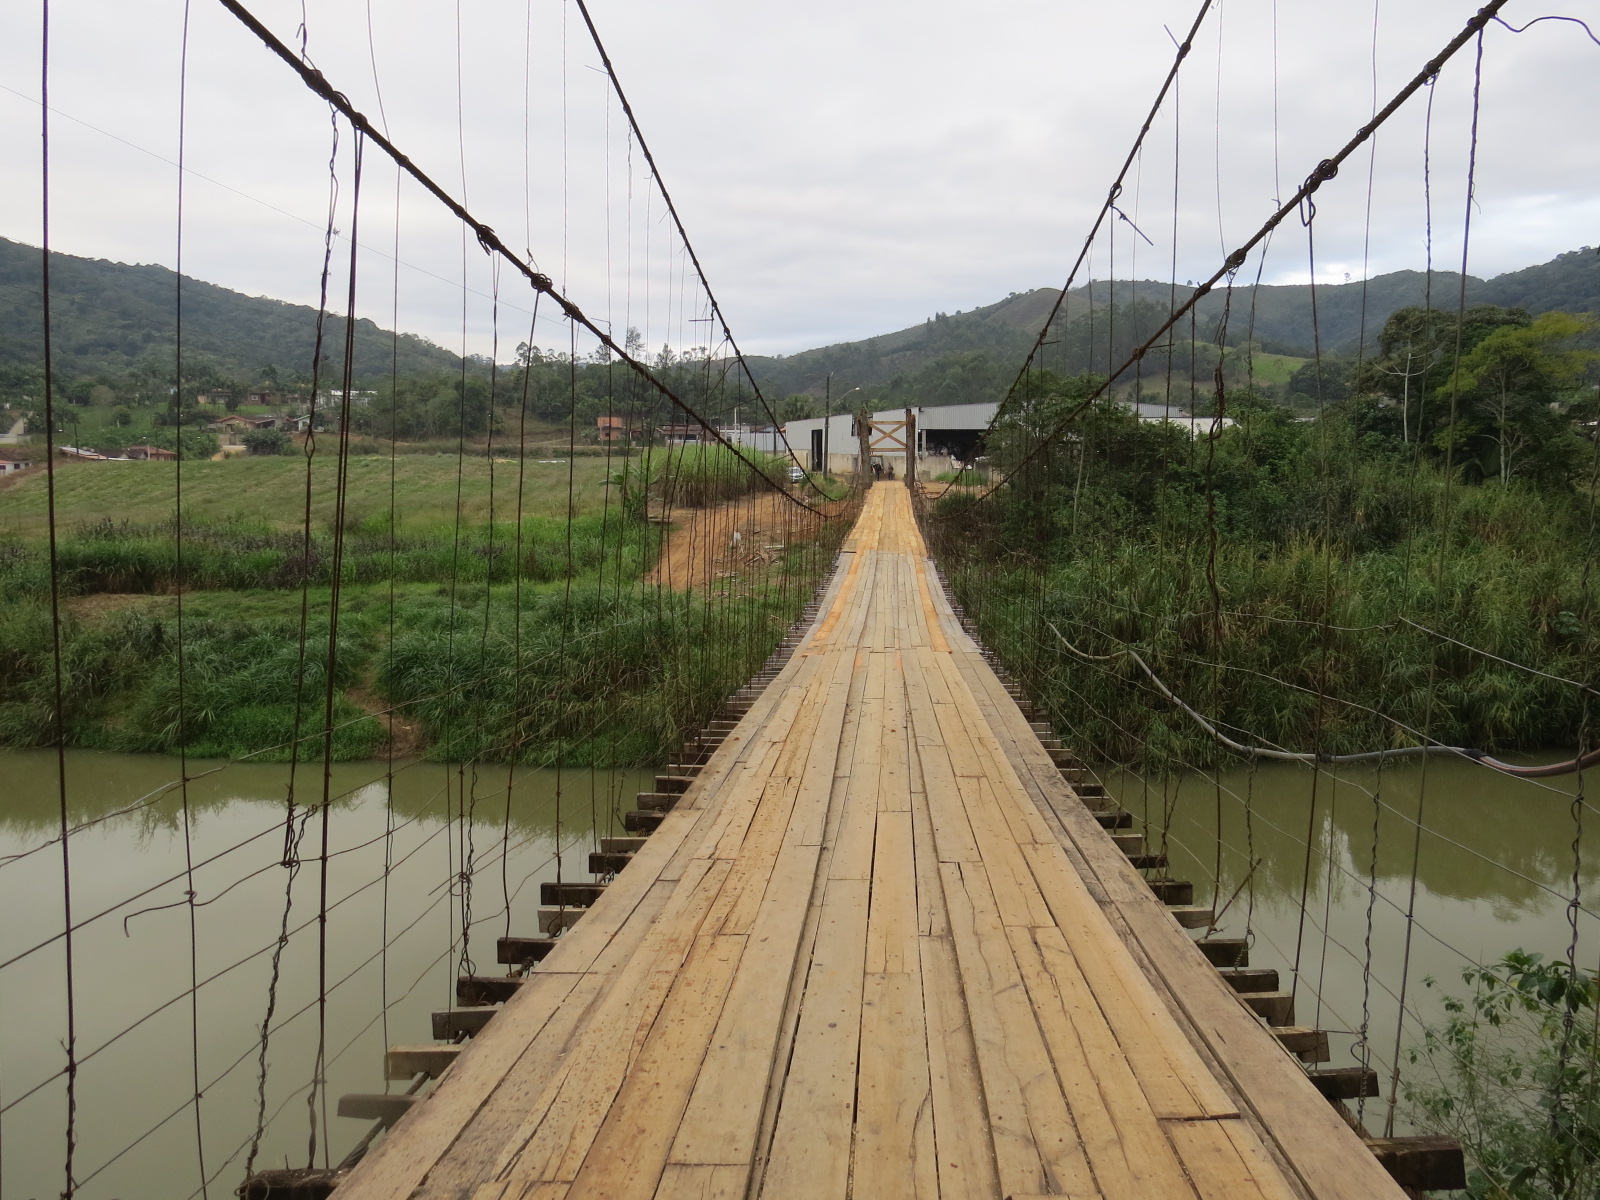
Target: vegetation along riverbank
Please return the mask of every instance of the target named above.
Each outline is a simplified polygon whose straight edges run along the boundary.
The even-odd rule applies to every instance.
[[[305,521],[307,462],[298,456],[184,464],[181,532],[172,506],[178,477],[173,463],[76,464],[58,473],[57,511],[63,716],[70,745],[270,761],[322,755],[325,738],[335,760],[361,758],[388,748],[443,759],[487,758],[603,765],[656,763],[768,654],[824,566],[832,547],[807,527],[782,540],[778,552],[709,590],[644,581],[684,504],[731,504],[763,484],[722,450],[688,449],[637,463],[589,456],[562,463],[495,464],[493,459],[353,458],[339,505],[335,459],[312,460],[312,520]],[[35,475],[6,489],[0,559],[0,746],[42,745],[54,739],[54,646],[43,478]]]
[[[1095,402],[1050,452],[1024,460],[1039,431],[1056,426],[1100,386],[1098,378],[1043,376],[994,438],[993,465],[1016,479],[986,500],[974,489],[949,494],[927,524],[955,589],[985,638],[1086,752],[1103,761],[1160,769],[1213,764],[1235,757],[1180,701],[1238,743],[1334,754],[1417,745],[1423,741],[1503,751],[1593,744],[1589,687],[1594,684],[1595,390],[1584,319],[1470,308],[1458,332],[1454,315],[1404,308],[1384,326],[1381,352],[1359,363],[1329,358],[1319,414],[1305,419],[1246,385],[1205,398],[1229,423],[1208,438]],[[940,537],[959,520],[963,537]]]

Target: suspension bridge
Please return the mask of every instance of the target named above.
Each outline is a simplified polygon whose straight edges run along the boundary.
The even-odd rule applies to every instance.
[[[1331,1103],[1377,1092],[1371,1071],[1305,1066],[1327,1058],[1327,1035],[1293,1025],[1294,994],[1278,990],[1276,971],[1248,968],[1243,942],[1186,936],[1212,923],[1186,883],[1148,884],[1138,870],[1159,864],[1069,752],[1024,710],[953,610],[914,521],[909,487],[874,485],[814,614],[767,676],[759,677],[632,818],[653,831],[594,856],[613,883],[548,886],[542,921],[552,928],[574,921],[485,1025],[481,1008],[438,1014],[445,1033],[465,1018],[477,1032],[465,1046],[390,1051],[402,1075],[422,1065],[444,1077],[337,1187],[337,1197],[885,1197],[1370,1198],[1403,1193]],[[1439,1139],[1376,1143],[1407,1183],[1448,1187]]]
[[[138,405],[161,411],[114,467],[75,430],[106,384],[69,376],[64,320],[92,310],[57,242],[63,121],[142,149],[54,106],[50,0],[40,0],[39,274],[16,285],[39,310],[38,405],[13,432],[35,440],[0,489],[0,728],[27,798],[1,804],[0,934],[0,1196],[254,1200],[935,1200],[1375,1200],[1533,1176],[1563,1198],[1588,1194],[1600,1077],[1585,773],[1592,766],[1600,441],[1564,430],[1562,482],[1535,502],[1509,485],[1535,428],[1469,411],[1476,338],[1496,322],[1531,339],[1532,325],[1466,304],[1487,38],[1594,31],[1572,17],[1506,24],[1501,0],[1452,20],[1380,95],[1375,3],[1372,94],[1352,132],[1280,187],[1274,6],[1271,210],[1228,222],[1254,231],[1186,255],[1216,267],[1180,289],[1181,164],[1222,154],[1225,41],[1215,0],[1201,0],[1064,283],[981,397],[986,429],[959,429],[963,467],[932,480],[904,380],[812,379],[810,456],[736,342],[585,0],[528,9],[522,61],[523,208],[468,185],[470,47],[455,11],[457,180],[406,145],[368,5],[359,82],[309,14],[294,34],[236,0],[183,6],[170,325],[141,368]],[[296,315],[299,412],[249,416],[298,458],[198,453],[219,384],[193,362],[213,323],[187,265],[212,181],[189,169],[191,37],[217,62],[248,61],[311,104],[312,164],[327,211],[308,221],[227,183],[220,227],[237,239],[236,202],[298,221],[318,300]],[[1319,302],[1318,213],[1368,158],[1363,237],[1372,239],[1378,130],[1417,108],[1425,287],[1399,353],[1360,290],[1349,390],[1388,388],[1361,419],[1335,406]],[[1256,309],[1267,260],[1307,274],[1315,415],[1267,404]],[[1460,274],[1434,286],[1440,142],[1450,121],[1464,141]],[[397,331],[416,276],[460,306],[460,342],[441,369]],[[1532,1166],[1459,1141],[1488,1113],[1558,1148]],[[1178,88],[1215,37],[1215,129],[1183,125]],[[1538,1033],[1528,1060],[1496,1060],[1479,1028],[1522,1021]],[[1119,270],[1170,241],[1169,283],[1118,283]],[[1463,828],[1466,794],[1488,777],[1496,791],[1484,832]],[[1469,490],[1460,458],[1473,437],[1502,485]],[[559,201],[538,194],[536,165],[561,161]],[[1496,1098],[1469,1116],[1450,1112],[1458,1085]],[[1464,970],[1475,1000],[1424,993]],[[1563,747],[1554,763],[1473,749]],[[537,104],[561,123],[538,151]],[[1489,882],[1451,891],[1458,861]],[[1148,180],[1172,170],[1171,214]]]

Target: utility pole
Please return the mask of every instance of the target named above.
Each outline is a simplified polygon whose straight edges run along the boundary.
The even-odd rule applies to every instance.
[[[869,411],[864,408],[859,411],[856,422],[858,442],[860,487],[865,491],[872,485],[872,476],[870,446],[871,434],[871,416]]]
[[[823,433],[823,451],[822,474],[826,477],[830,468],[830,447],[832,410],[831,403],[831,380],[832,372],[828,372],[825,382],[825,417]],[[862,390],[859,385],[850,389],[841,395],[841,401],[855,392]]]
[[[831,405],[831,382],[832,372],[828,372],[825,378],[825,413],[822,442],[822,461],[820,465],[821,475],[826,478],[829,467],[829,438],[832,412]]]

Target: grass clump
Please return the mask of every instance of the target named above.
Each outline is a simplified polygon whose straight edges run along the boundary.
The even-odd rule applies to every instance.
[[[69,744],[135,752],[187,753],[193,756],[232,758],[255,754],[262,761],[287,761],[296,735],[302,738],[301,758],[322,755],[327,684],[328,637],[326,627],[309,629],[302,661],[297,624],[289,620],[252,625],[233,620],[201,618],[185,622],[181,642],[172,616],[125,610],[93,623],[66,616],[62,626],[62,713]],[[54,741],[55,678],[50,614],[43,604],[27,602],[5,608],[0,624],[0,745],[43,746]],[[366,758],[383,741],[385,730],[346,697],[372,651],[358,639],[341,637],[335,646],[333,758]]]
[[[742,447],[738,454],[721,444],[684,446],[632,460],[613,476],[626,498],[625,505],[636,511],[646,502],[666,508],[702,508],[730,501],[774,488],[787,488],[790,459]]]

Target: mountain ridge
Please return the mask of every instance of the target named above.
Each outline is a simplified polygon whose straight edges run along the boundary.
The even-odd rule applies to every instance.
[[[962,313],[935,313],[920,325],[782,356],[749,356],[750,365],[766,391],[780,395],[836,395],[853,388],[883,389],[888,399],[914,388],[918,371],[949,359],[968,372],[971,385],[991,389],[1021,364],[1059,293],[1055,288],[1035,288]],[[1316,329],[1312,329],[1310,284],[1246,285],[1211,293],[1196,306],[1198,337],[1215,341],[1226,313],[1229,342],[1253,338],[1265,352],[1308,356],[1318,345],[1323,352],[1349,352],[1364,338],[1370,346],[1388,315],[1402,306],[1431,302],[1453,306],[1462,290],[1458,273],[1403,270],[1347,283],[1316,285]],[[55,365],[63,378],[135,373],[142,361],[167,360],[176,333],[172,311],[177,275],[163,266],[125,264],[52,252]],[[241,379],[258,377],[265,367],[303,374],[310,365],[317,315],[315,308],[241,293],[185,276],[185,348]],[[1466,277],[1466,303],[1600,313],[1600,255],[1584,246],[1548,261],[1486,279]],[[17,376],[42,360],[40,261],[39,249],[0,238],[0,368]],[[403,375],[460,370],[460,357],[416,334],[394,334],[363,318],[356,325],[356,377],[387,377],[394,354]],[[1194,288],[1155,280],[1096,281],[1072,289],[1049,336],[1060,339],[1113,304],[1165,305],[1170,297],[1188,298]],[[344,319],[331,315],[324,320],[324,347],[342,343]]]
[[[1196,307],[1199,337],[1214,340],[1226,310],[1230,343],[1252,335],[1264,351],[1308,358],[1319,346],[1323,352],[1349,353],[1364,340],[1372,345],[1388,316],[1401,307],[1431,303],[1454,306],[1461,293],[1461,274],[1448,271],[1425,272],[1407,269],[1340,284],[1316,285],[1316,332],[1311,319],[1311,284],[1244,285],[1207,294]],[[1060,290],[1046,287],[1018,293],[963,313],[933,315],[921,324],[851,342],[837,343],[784,356],[750,356],[756,375],[788,392],[821,394],[830,373],[845,387],[889,385],[897,373],[912,370],[944,355],[980,353],[1008,358],[1019,367]],[[1586,245],[1549,261],[1488,278],[1466,276],[1466,303],[1524,307],[1534,314],[1555,309],[1600,314],[1600,255]],[[1156,280],[1095,281],[1073,288],[1051,333],[1081,314],[1135,301],[1166,304],[1171,295],[1187,300],[1195,288]]]

